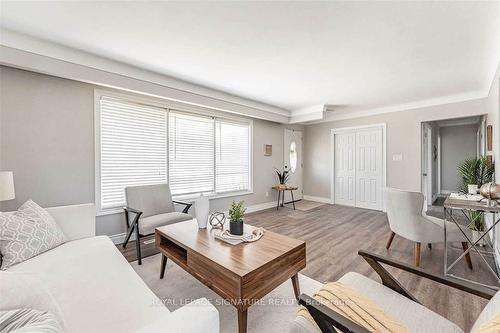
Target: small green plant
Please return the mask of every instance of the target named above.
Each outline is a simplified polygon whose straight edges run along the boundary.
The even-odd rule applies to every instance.
[[[489,164],[486,156],[482,156],[478,158],[471,158],[467,159],[461,163],[458,167],[458,174],[461,178],[460,191],[467,193],[468,191],[468,185],[478,185],[479,188],[484,184],[492,181],[493,176],[494,172],[494,165]]]
[[[494,165],[489,164],[486,156],[481,156],[478,158],[469,158],[462,162],[458,167],[458,173],[461,178],[460,191],[464,193],[468,193],[468,185],[478,185],[479,188],[484,184],[492,181],[494,172]],[[473,210],[471,213],[471,223],[469,227],[471,230],[482,231],[484,230],[484,216],[482,212]]]
[[[242,205],[244,205],[244,201],[237,202],[233,201],[229,210],[230,222],[236,222],[242,220],[244,214],[246,210],[246,208]]]

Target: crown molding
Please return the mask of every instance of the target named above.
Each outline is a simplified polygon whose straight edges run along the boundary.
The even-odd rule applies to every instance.
[[[129,90],[119,85],[113,86],[106,81],[106,76],[115,75],[124,78],[167,88],[171,91],[177,91],[177,95],[192,96],[194,101],[204,98],[219,102],[217,104],[228,103],[228,107],[220,110],[229,112],[236,106],[247,111],[242,113],[234,112],[252,117],[286,123],[290,114],[288,110],[230,94],[224,92],[181,80],[95,55],[79,50],[4,29],[0,29],[0,63],[7,66],[20,68],[51,75],[124,90]],[[98,71],[102,72],[102,79],[95,75],[94,80],[90,81],[76,75],[69,77],[58,71],[56,67],[40,69],[39,63],[50,63],[59,63],[60,67],[67,67],[72,65],[81,69]],[[25,58],[29,56],[37,60],[30,64],[24,63],[17,59],[15,53],[19,53],[19,58]],[[160,96],[158,97],[171,98],[168,96]],[[189,98],[183,102],[190,102]],[[273,115],[266,118],[266,114]],[[143,91],[134,91],[139,94]],[[256,111],[254,116],[251,111]],[[220,109],[220,105],[215,108]]]
[[[309,122],[309,124],[315,124],[334,121],[352,119],[388,113],[409,111],[417,109],[463,102],[485,98],[489,96],[483,92],[476,91],[468,93],[454,95],[431,99],[424,100],[408,103],[383,107],[363,109],[354,111],[334,111],[330,113],[325,113],[325,117],[323,119]]]
[[[0,64],[8,66],[79,81],[149,96],[206,107],[225,112],[286,124],[302,124],[307,125],[340,120],[351,119],[387,113],[406,111],[434,106],[468,101],[487,97],[493,86],[493,81],[499,77],[500,63],[497,63],[497,67],[488,92],[475,91],[462,94],[453,95],[401,104],[372,108],[342,111],[329,104],[318,104],[294,110],[288,110],[264,103],[229,94],[225,92],[181,80],[165,75],[143,69],[86,52],[5,29],[0,29]]]

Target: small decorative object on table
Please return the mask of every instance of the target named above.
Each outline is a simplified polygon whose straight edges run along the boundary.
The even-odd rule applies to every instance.
[[[481,186],[480,190],[480,194],[486,199],[488,199],[488,204],[491,205],[491,200],[496,201],[497,203],[500,198],[500,185],[491,182]]]
[[[237,245],[243,242],[254,242],[260,239],[264,235],[265,229],[263,228],[256,228],[251,233],[247,233],[240,236],[233,235],[227,230],[216,230],[214,233],[214,237],[232,245]]]
[[[230,224],[230,233],[233,235],[239,236],[243,235],[243,226],[244,222],[243,220],[243,216],[246,210],[247,209],[243,207],[244,201],[237,202],[233,201],[229,210]]]
[[[197,222],[199,226],[199,228],[206,228],[208,219],[209,211],[209,201],[208,197],[204,196],[203,193],[195,201],[195,211]]]
[[[210,215],[209,220],[210,225],[215,229],[223,229],[226,219],[225,214],[222,212],[215,212]]]

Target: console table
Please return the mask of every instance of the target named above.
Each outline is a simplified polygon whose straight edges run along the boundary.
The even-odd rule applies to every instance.
[[[496,229],[499,224],[500,220],[497,213],[500,213],[500,205],[494,203],[489,205],[486,199],[483,201],[471,200],[448,197],[444,203],[444,275],[452,277],[495,289],[499,289],[498,286],[492,286],[484,284],[455,275],[449,272],[467,253],[473,249],[477,253],[487,266],[489,271],[495,276],[496,280],[500,283],[500,275],[496,267],[492,267],[485,258],[483,254],[494,256],[494,252],[497,240],[495,239]],[[462,233],[467,241],[470,245],[467,250],[462,253],[451,265],[448,265],[448,257],[447,236],[446,227],[447,221],[455,224]],[[480,235],[478,239],[474,240],[468,236],[466,231],[473,222],[471,214],[474,210],[482,213],[480,214],[488,213],[492,215],[492,224],[483,231],[479,231]],[[491,232],[493,234],[491,245],[493,252],[477,248],[478,243],[485,239],[489,239],[485,236]],[[466,219],[466,224],[460,222],[453,215],[453,211],[459,211]],[[495,259],[493,256],[493,262]]]

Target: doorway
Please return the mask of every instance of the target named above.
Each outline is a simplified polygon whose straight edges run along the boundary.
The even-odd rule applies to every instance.
[[[333,159],[332,164],[332,203],[370,209],[379,210],[383,210],[383,198],[382,191],[385,186],[385,124],[362,127],[337,129],[332,129],[331,138],[332,155]]]
[[[421,139],[422,154],[421,177],[421,190],[424,196],[424,210],[435,209],[439,210],[446,196],[453,192],[457,192],[461,190],[461,179],[457,171],[458,165],[468,158],[478,157],[486,154],[485,143],[486,116],[472,116],[474,117],[455,118],[436,121],[422,122]]]
[[[301,200],[303,197],[303,186],[302,182],[303,172],[303,168],[302,135],[302,131],[290,129],[285,129],[284,134],[284,167],[286,167],[289,172],[289,178],[287,184],[293,186],[297,186],[298,190],[293,192],[295,201]],[[286,203],[292,202],[290,191],[284,191],[285,195],[284,199]]]

